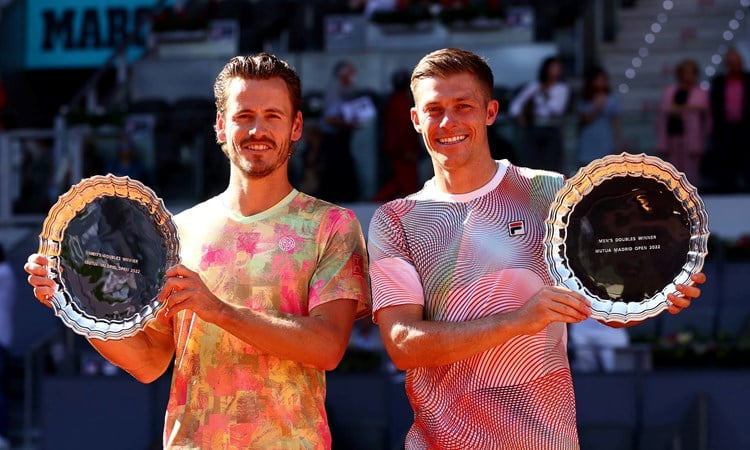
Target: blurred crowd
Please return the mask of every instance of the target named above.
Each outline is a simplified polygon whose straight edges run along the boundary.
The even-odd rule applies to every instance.
[[[343,59],[336,64],[325,92],[304,97],[308,125],[293,164],[292,180],[306,191],[335,202],[384,201],[416,191],[431,174],[426,153],[408,118],[410,100],[408,66],[393,71],[391,85],[377,93],[357,87],[357,66]],[[630,149],[623,132],[623,106],[618,94],[612,90],[607,66],[590,66],[575,76],[565,73],[570,66],[557,55],[543,60],[535,78],[520,86],[502,87],[500,123],[492,127],[493,156],[571,175],[580,167],[605,155]],[[688,57],[674,67],[674,81],[663,87],[654,119],[654,139],[651,145],[636,150],[658,155],[686,174],[688,180],[703,192],[728,193],[750,191],[750,158],[741,146],[747,137],[750,112],[750,78],[740,52],[731,48],[723,56],[724,69],[712,78],[709,89],[699,82],[700,65]],[[188,193],[194,197],[207,197],[224,188],[215,182],[226,174],[226,161],[213,147],[212,129],[213,103],[186,98],[186,102],[130,105],[128,113],[154,115],[152,147],[144,148],[130,122],[123,125],[123,136],[115,136],[104,150],[100,142],[88,141],[84,144],[83,176],[109,172],[141,179],[167,198]],[[191,20],[240,18],[240,53],[255,52],[280,33],[287,33],[289,51],[322,49],[324,16],[333,13],[358,13],[373,17],[419,10],[437,16],[443,11],[471,10],[500,14],[509,4],[492,1],[456,0],[320,0],[305,2],[266,0],[182,0],[169,5],[153,18],[153,29],[184,26]],[[18,197],[25,200],[13,206],[16,213],[44,212],[71,181],[69,167],[49,167],[54,143],[44,139],[25,140],[18,165],[21,174]],[[375,167],[359,167],[353,143],[354,135],[365,125],[374,126]],[[0,129],[7,128],[9,113],[0,77]],[[363,189],[362,170],[375,171],[375,185]],[[43,173],[50,186],[45,190],[34,189],[34,182]],[[179,186],[186,176],[196,176],[194,186],[187,190]],[[543,19],[535,2],[525,2],[534,5],[538,21]],[[571,141],[571,123],[576,128]]]

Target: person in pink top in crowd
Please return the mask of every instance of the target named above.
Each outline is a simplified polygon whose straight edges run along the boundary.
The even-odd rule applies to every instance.
[[[297,191],[288,180],[288,164],[295,143],[302,135],[301,90],[299,77],[287,63],[267,53],[232,58],[219,73],[214,86],[216,109],[215,129],[217,141],[231,163],[227,190],[175,216],[179,235],[181,263],[167,270],[165,285],[158,298],[164,304],[157,317],[143,331],[122,340],[88,340],[103,356],[144,383],[159,378],[174,361],[172,383],[165,419],[163,442],[165,449],[221,449],[280,448],[331,449],[332,443],[325,407],[325,371],[335,369],[346,350],[355,317],[368,315],[370,301],[365,244],[360,225],[353,212]],[[32,254],[25,266],[37,300],[48,306],[56,288],[49,274],[46,257]]]
[[[747,147],[747,143],[750,138],[750,72],[744,69],[742,56],[737,49],[729,49],[724,56],[725,71],[717,75],[712,81],[710,92],[711,96],[711,110],[713,118],[713,142],[714,177],[719,191],[724,192],[750,191],[750,152]]]
[[[566,324],[583,321],[591,315],[590,301],[574,291],[554,285],[544,261],[543,239],[548,208],[564,181],[560,173],[515,166],[508,161],[492,159],[487,132],[499,113],[499,102],[492,98],[494,77],[486,61],[474,53],[449,47],[424,56],[411,73],[411,87],[415,101],[410,120],[425,143],[435,174],[418,193],[380,205],[370,223],[368,244],[374,316],[386,349],[396,367],[406,371],[406,391],[415,416],[406,438],[405,449],[469,449],[572,450],[579,448],[573,387],[566,346]],[[689,286],[678,286],[678,294],[669,294],[669,312],[676,313],[690,305],[706,275],[695,274]]]
[[[688,59],[680,62],[675,68],[676,83],[667,86],[663,91],[658,118],[656,122],[656,133],[657,137],[656,150],[663,158],[673,164],[677,169],[685,174],[689,182],[697,187],[701,187],[701,164],[706,148],[707,140],[711,130],[711,122],[709,98],[708,92],[698,84],[699,67],[695,61]]]

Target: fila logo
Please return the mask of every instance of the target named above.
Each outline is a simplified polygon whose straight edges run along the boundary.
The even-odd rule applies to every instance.
[[[509,223],[508,226],[509,235],[512,236],[518,236],[526,234],[524,222],[522,221],[515,221]]]

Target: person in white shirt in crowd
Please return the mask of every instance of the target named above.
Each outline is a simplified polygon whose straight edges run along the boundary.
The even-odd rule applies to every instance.
[[[567,110],[570,96],[569,86],[563,81],[563,68],[561,60],[556,56],[549,56],[541,64],[537,79],[526,84],[524,88],[514,97],[509,108],[509,114],[517,120],[519,125],[524,131],[525,143],[530,157],[536,168],[555,171],[561,171],[563,162],[563,148],[561,128],[561,119]]]
[[[628,348],[630,341],[629,334],[625,328],[613,328],[603,324],[592,318],[589,318],[581,322],[569,324],[569,333],[570,347],[573,351],[572,364],[572,370],[582,372],[612,372],[616,370],[616,359],[617,349]]]

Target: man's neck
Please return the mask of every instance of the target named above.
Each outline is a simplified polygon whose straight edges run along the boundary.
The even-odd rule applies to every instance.
[[[223,195],[226,206],[235,213],[245,217],[254,215],[267,210],[275,205],[290,193],[293,188],[285,174],[281,171],[277,171],[265,177],[259,178],[252,178],[242,174],[237,174],[234,170],[230,176],[230,183]]]
[[[446,168],[435,168],[435,177],[436,187],[441,191],[455,195],[468,193],[476,190],[487,184],[493,178],[497,171],[497,165],[491,158],[479,164],[468,167],[464,167],[453,170]]]

